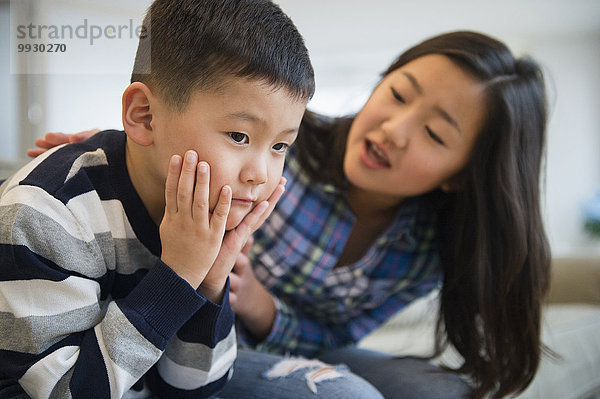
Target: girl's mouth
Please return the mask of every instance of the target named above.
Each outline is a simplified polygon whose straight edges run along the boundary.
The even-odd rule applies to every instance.
[[[368,167],[374,169],[379,169],[392,167],[391,166],[386,153],[385,150],[375,143],[365,139],[365,143],[362,149],[360,156],[361,161]]]

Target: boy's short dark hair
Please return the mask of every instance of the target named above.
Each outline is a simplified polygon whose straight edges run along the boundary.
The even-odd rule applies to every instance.
[[[154,0],[144,19],[145,34],[141,34],[130,82],[141,82],[158,91],[165,102],[176,109],[184,109],[193,91],[201,89],[218,89],[225,78],[232,76],[263,80],[277,88],[284,87],[299,99],[309,100],[314,92],[314,72],[302,37],[289,17],[275,4],[268,0]]]

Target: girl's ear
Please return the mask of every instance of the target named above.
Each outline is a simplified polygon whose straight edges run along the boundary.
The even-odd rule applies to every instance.
[[[154,98],[151,91],[148,86],[140,82],[134,82],[125,89],[122,98],[122,115],[123,125],[128,137],[136,143],[142,146],[150,146],[153,142],[153,130],[152,126],[153,112],[151,105]]]
[[[464,186],[464,181],[462,172],[451,177],[440,185],[440,188],[443,192],[450,193],[458,192],[462,190]]]

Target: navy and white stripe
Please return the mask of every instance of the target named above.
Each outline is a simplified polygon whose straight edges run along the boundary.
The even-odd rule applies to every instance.
[[[233,314],[228,303],[228,292],[222,305],[211,303],[160,261],[161,246],[157,227],[148,214],[129,179],[125,162],[125,136],[123,132],[106,131],[83,143],[56,148],[37,158],[6,181],[0,188],[0,397],[5,392],[14,392],[17,384],[31,397],[103,397],[120,398],[137,382],[149,386],[155,395],[163,397],[209,396],[221,387],[227,379],[236,354]]]

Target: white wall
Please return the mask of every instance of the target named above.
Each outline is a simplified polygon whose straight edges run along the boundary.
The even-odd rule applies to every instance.
[[[502,1],[454,0],[401,1],[397,0],[276,0],[294,21],[305,38],[312,58],[317,80],[317,92],[308,107],[331,114],[342,114],[358,110],[378,80],[378,75],[402,50],[431,35],[453,29],[474,29],[499,37],[518,53],[527,52],[539,60],[546,68],[549,80],[552,108],[549,130],[545,209],[548,232],[555,255],[565,255],[577,252],[600,252],[600,243],[589,239],[582,231],[581,204],[600,188],[600,77],[600,0],[506,0]],[[107,55],[99,51],[103,62],[110,62],[111,68],[81,68],[74,73],[43,75],[39,97],[32,100],[39,102],[43,114],[33,123],[32,131],[38,136],[47,131],[74,131],[90,128],[120,128],[120,95],[128,83],[135,49],[120,45],[119,50]],[[150,0],[141,0],[93,2],[89,0],[43,0],[46,9],[53,16],[68,15],[72,18],[93,18],[104,23],[131,17],[139,22]],[[19,156],[4,149],[13,146],[11,118],[1,117],[2,143],[0,157],[11,159]],[[7,78],[5,74],[0,81],[0,92],[5,93]],[[73,65],[82,65],[75,54],[70,54]]]
[[[582,206],[584,202],[589,200],[600,188],[600,77],[600,34],[583,36],[541,38],[535,42],[535,55],[545,63],[553,93],[549,130],[547,160],[546,211],[547,228],[555,253],[585,252],[600,253],[598,240],[592,240],[582,230],[583,221]]]
[[[13,158],[18,150],[18,137],[11,133],[16,131],[16,117],[16,105],[14,100],[16,97],[15,77],[10,74],[10,68],[9,57],[5,56],[9,54],[8,41],[0,41],[0,51],[3,55],[0,59],[0,93],[4,93],[0,97],[0,135],[1,139],[0,148],[0,160]],[[9,38],[10,7],[8,2],[0,2],[0,38]]]

